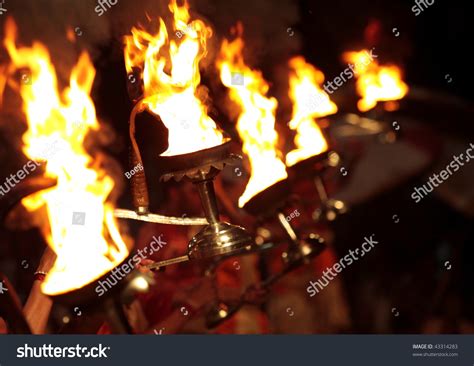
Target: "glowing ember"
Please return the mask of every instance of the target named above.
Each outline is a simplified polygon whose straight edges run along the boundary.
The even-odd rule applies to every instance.
[[[291,166],[300,161],[319,154],[327,150],[328,146],[326,141],[318,125],[314,118],[326,116],[337,112],[337,106],[331,101],[329,97],[322,88],[324,77],[323,73],[310,64],[306,62],[304,58],[300,56],[292,58],[289,62],[290,69],[289,88],[290,86],[289,95],[293,105],[292,119],[289,123],[289,127],[296,132],[295,141],[296,149],[289,152],[286,156],[286,162],[287,166]]]
[[[217,63],[223,84],[229,88],[229,98],[242,108],[237,123],[237,129],[243,143],[243,151],[248,155],[251,167],[251,176],[244,192],[239,199],[239,206],[243,207],[253,196],[279,181],[287,177],[285,166],[280,157],[280,153],[276,147],[278,136],[274,128],[275,124],[275,112],[277,105],[276,98],[266,97],[269,87],[263,78],[261,72],[251,69],[245,64],[242,53],[244,44],[241,34],[241,27],[239,26],[239,35],[232,43],[224,39]]]
[[[125,36],[125,61],[127,72],[131,73],[135,66],[141,69],[144,82],[144,102],[150,111],[159,116],[169,131],[168,148],[162,155],[167,156],[189,153],[223,144],[224,140],[222,132],[216,127],[216,123],[207,114],[207,108],[196,95],[200,81],[199,62],[207,54],[206,47],[207,39],[211,37],[212,33],[211,29],[201,20],[190,20],[189,7],[186,1],[181,7],[177,5],[176,0],[171,0],[169,7],[174,17],[172,37],[176,36],[178,40],[170,39],[164,20],[160,19],[160,26],[157,34],[151,34],[144,30],[133,27],[131,36]]]
[[[367,111],[375,107],[379,101],[393,101],[401,99],[407,94],[409,87],[402,81],[402,71],[398,66],[392,65],[380,66],[376,60],[367,60],[369,52],[366,50],[357,51],[347,52],[343,54],[344,61],[354,63],[356,66],[354,70],[357,79],[356,86],[357,92],[363,98],[358,101],[358,109],[363,112]]]
[[[128,250],[120,235],[113,216],[113,205],[106,201],[114,186],[114,180],[93,161],[86,151],[83,145],[85,137],[90,129],[97,130],[99,126],[90,94],[96,72],[86,52],[81,55],[70,76],[69,86],[59,95],[56,74],[47,49],[40,43],[34,42],[31,48],[16,46],[16,26],[10,18],[6,24],[6,36],[4,44],[12,60],[7,69],[9,76],[18,70],[28,69],[30,73],[31,83],[18,85],[11,83],[20,93],[24,112],[28,123],[28,129],[23,136],[23,151],[29,158],[46,162],[46,175],[57,180],[57,186],[37,193],[24,199],[22,203],[33,216],[48,243],[57,255],[56,261],[42,286],[43,292],[51,295],[63,293],[80,288],[98,278],[124,260],[128,254]],[[45,220],[44,209],[49,219]]]

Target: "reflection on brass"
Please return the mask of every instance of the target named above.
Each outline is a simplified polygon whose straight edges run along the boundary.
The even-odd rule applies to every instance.
[[[189,260],[188,254],[184,256],[182,256],[169,259],[158,262],[153,263],[145,266],[145,268],[152,270],[157,270],[167,266],[170,265],[187,261]]]
[[[197,225],[207,225],[208,223],[205,218],[179,217],[166,216],[152,213],[140,214],[132,210],[120,209],[114,209],[114,216],[118,218],[135,220],[156,223],[174,225],[184,225],[188,226]]]

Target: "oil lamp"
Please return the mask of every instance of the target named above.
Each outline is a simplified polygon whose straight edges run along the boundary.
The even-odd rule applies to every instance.
[[[323,176],[327,169],[338,167],[340,164],[341,159],[339,153],[329,150],[300,161],[287,168],[291,179],[295,182],[304,179],[312,179],[317,193],[320,199],[320,205],[315,210],[312,215],[313,219],[317,222],[324,220],[329,221],[333,221],[339,215],[347,212],[347,206],[343,201],[335,199],[329,197],[327,191],[324,181]]]
[[[191,181],[197,187],[205,215],[208,224],[197,234],[191,240],[188,247],[188,258],[198,260],[210,259],[221,260],[231,256],[240,255],[258,249],[252,237],[241,227],[224,222],[220,220],[216,197],[214,191],[213,180],[226,165],[234,165],[241,157],[230,153],[230,140],[218,146],[186,154],[171,156],[161,156],[157,159],[162,171],[161,180],[166,181],[172,179],[179,181],[183,179]]]
[[[288,248],[282,255],[284,265],[283,269],[279,272],[270,276],[258,284],[248,287],[238,300],[233,302],[227,302],[216,300],[209,310],[206,317],[206,323],[209,328],[215,327],[236,313],[241,307],[247,303],[251,303],[249,300],[256,291],[263,291],[267,290],[277,281],[288,273],[302,265],[307,263],[313,258],[319,255],[325,248],[324,240],[318,234],[312,233],[306,237],[300,238],[292,226],[285,217],[283,211],[287,204],[290,193],[290,179],[284,179],[274,184],[252,197],[243,207],[247,212],[262,219],[276,218],[277,221],[283,229],[287,237],[289,243]],[[214,276],[212,269],[208,273],[209,276]]]
[[[284,215],[283,210],[287,205],[288,200],[291,190],[291,184],[289,179],[284,179],[267,188],[250,199],[243,207],[250,214],[264,218],[276,218],[278,222],[284,231],[289,241],[289,245],[288,249],[283,255],[283,259],[288,263],[305,263],[315,256],[317,256],[325,247],[323,239],[316,234],[311,234],[307,237],[303,238],[299,238],[293,227]]]
[[[102,296],[97,296],[96,287],[114,273],[115,269],[129,261],[132,255],[96,280],[89,283],[78,289],[55,295],[49,295],[54,302],[65,306],[71,310],[76,307],[86,311],[103,313],[113,333],[133,333],[121,305],[132,301],[135,293],[146,291],[153,280],[147,275],[136,270],[132,271],[123,278],[114,286]],[[7,227],[11,229],[17,229],[25,225],[24,220],[18,220],[18,216],[22,214],[20,200],[44,189],[55,187],[56,180],[39,176],[33,176],[26,179],[13,188],[7,199],[0,200],[0,211],[2,215],[2,219]],[[30,333],[29,327],[21,312],[21,308],[17,303],[12,286],[8,285],[8,298],[0,307],[1,316],[5,315],[5,319],[11,320],[9,327],[15,333]]]
[[[189,225],[205,225],[203,229],[190,240],[186,255],[162,261],[146,266],[150,269],[158,269],[173,264],[190,260],[207,260],[218,261],[231,256],[243,254],[258,249],[252,237],[241,227],[224,222],[220,220],[216,197],[213,184],[213,180],[226,165],[234,165],[242,158],[230,152],[231,143],[229,139],[225,140],[221,145],[184,154],[168,156],[158,156],[157,165],[161,175],[160,180],[167,181],[172,179],[176,181],[186,180],[192,182],[198,190],[204,212],[206,218],[187,218],[171,217],[155,214],[149,212],[148,188],[146,180],[145,171],[140,151],[135,139],[135,121],[137,114],[146,111],[160,121],[160,117],[151,111],[141,98],[139,99],[132,111],[130,117],[130,136],[132,147],[130,157],[131,166],[141,165],[143,169],[131,177],[131,189],[135,211],[119,209],[115,211],[115,217],[166,224]],[[132,100],[137,99],[131,95]]]

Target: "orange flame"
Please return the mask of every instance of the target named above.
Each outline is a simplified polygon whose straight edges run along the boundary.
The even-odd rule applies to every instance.
[[[328,147],[327,143],[318,125],[314,119],[318,117],[323,117],[337,112],[337,105],[331,101],[329,97],[322,88],[324,80],[324,74],[312,65],[306,62],[302,56],[292,58],[289,62],[290,69],[289,90],[289,95],[293,105],[292,119],[289,123],[289,127],[296,132],[295,141],[296,149],[289,152],[286,156],[286,162],[287,166],[291,166],[300,161],[327,151]]]
[[[41,223],[40,228],[49,245],[57,255],[55,263],[42,285],[42,292],[51,295],[65,293],[82,287],[98,278],[124,260],[128,254],[128,250],[120,234],[113,216],[113,205],[106,201],[114,186],[114,180],[92,160],[84,147],[84,139],[89,130],[98,130],[99,126],[90,93],[95,75],[95,70],[87,53],[82,53],[70,76],[69,85],[59,95],[57,76],[48,51],[41,43],[34,42],[31,48],[16,46],[16,26],[10,18],[6,24],[6,34],[4,45],[10,55],[11,63],[8,67],[9,75],[21,69],[29,69],[31,82],[15,85],[22,98],[22,107],[28,121],[28,129],[23,136],[23,152],[32,160],[46,161],[46,176],[57,179],[57,186],[36,193],[22,200],[24,207]],[[46,207],[48,220],[42,220],[40,208]]]
[[[242,51],[245,44],[240,36],[233,41],[224,40],[221,47],[221,51],[217,63],[222,83],[229,89],[229,95],[231,100],[242,108],[237,123],[237,129],[243,143],[243,151],[248,155],[251,167],[251,176],[243,193],[238,201],[239,207],[243,207],[253,196],[279,181],[287,177],[286,168],[280,157],[280,153],[277,148],[278,135],[275,129],[275,111],[278,103],[275,98],[266,96],[269,87],[260,72],[249,68],[244,61]]]
[[[3,95],[4,89],[6,85],[7,81],[6,72],[6,67],[2,65],[0,65],[0,105],[4,104],[3,103]]]
[[[125,37],[125,46],[124,50],[126,69],[129,74],[135,66],[141,69],[144,83],[144,102],[148,109],[159,116],[169,131],[168,148],[162,155],[167,156],[189,153],[219,145],[224,142],[223,134],[217,127],[215,122],[207,114],[207,108],[196,95],[200,80],[199,63],[206,54],[207,39],[212,36],[212,30],[201,20],[190,21],[189,7],[186,1],[182,6],[178,6],[175,0],[171,0],[169,8],[174,18],[173,27],[176,36],[180,41],[170,40],[164,20],[159,20],[160,26],[157,34],[151,34],[144,30],[133,27],[131,31],[132,35]]]
[[[354,63],[354,73],[356,77],[356,87],[358,94],[363,98],[358,101],[357,107],[360,111],[365,112],[375,107],[379,101],[393,101],[401,99],[407,94],[409,87],[402,81],[402,71],[398,66],[392,65],[386,65],[382,66],[375,60],[370,60],[369,54],[368,50],[345,52],[342,59],[346,62]]]

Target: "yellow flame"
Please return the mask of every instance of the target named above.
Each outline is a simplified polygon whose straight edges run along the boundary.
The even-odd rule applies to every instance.
[[[275,111],[278,103],[275,98],[266,96],[268,92],[269,87],[260,72],[249,68],[244,61],[242,52],[244,45],[243,39],[239,37],[232,41],[224,40],[221,47],[221,51],[217,63],[222,83],[229,89],[229,98],[242,108],[237,123],[237,129],[242,140],[244,153],[248,155],[251,167],[251,175],[244,192],[238,200],[239,207],[243,207],[253,196],[279,181],[287,177],[286,168],[280,157],[280,153],[277,148],[278,135],[275,129]]]
[[[324,81],[324,74],[312,65],[306,62],[302,56],[293,57],[289,62],[290,69],[289,86],[289,95],[293,105],[292,119],[289,123],[289,127],[296,132],[295,141],[296,149],[289,152],[286,156],[286,162],[287,166],[291,166],[300,161],[327,151],[328,147],[327,142],[314,118],[323,117],[337,112],[337,107],[323,90],[322,85]]]
[[[159,30],[157,34],[152,34],[142,29],[132,28],[130,36],[126,36],[124,54],[127,73],[131,73],[134,67],[141,69],[143,74],[145,103],[150,111],[159,116],[169,131],[168,148],[162,155],[167,156],[189,153],[219,145],[224,142],[223,134],[217,127],[215,122],[208,116],[206,107],[195,94],[200,83],[199,63],[207,52],[206,46],[208,38],[212,37],[212,30],[201,20],[190,20],[189,7],[186,1],[181,7],[177,4],[176,0],[171,0],[169,7],[174,19],[172,37],[177,39],[170,39],[164,20],[159,20]]]
[[[114,181],[88,154],[84,147],[84,140],[89,130],[99,129],[94,106],[90,94],[95,75],[95,70],[87,53],[82,53],[70,76],[69,85],[59,95],[57,77],[48,50],[40,43],[34,42],[32,47],[16,47],[16,26],[10,18],[6,24],[6,34],[4,45],[10,55],[11,61],[7,71],[11,73],[28,68],[31,81],[17,86],[22,99],[22,107],[28,121],[28,129],[23,136],[23,152],[34,161],[46,161],[46,176],[57,179],[57,186],[38,192],[22,200],[22,204],[34,215],[41,215],[40,208],[45,207],[48,215],[48,220],[34,220],[42,223],[40,228],[49,245],[57,255],[56,261],[42,285],[42,292],[52,295],[63,293],[80,288],[98,278],[121,262],[128,254],[128,249],[120,236],[113,215],[113,205],[106,201],[114,186]],[[80,225],[84,218],[84,225]]]
[[[370,59],[368,50],[345,52],[343,55],[343,61],[355,64],[354,71],[356,79],[356,87],[358,94],[362,97],[358,102],[357,106],[360,111],[365,112],[375,107],[379,101],[393,101],[401,99],[406,95],[409,89],[402,79],[402,71],[398,66],[392,65],[381,65],[375,60]]]

